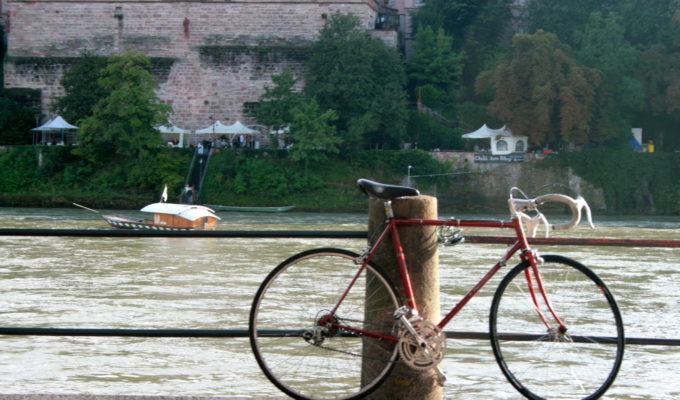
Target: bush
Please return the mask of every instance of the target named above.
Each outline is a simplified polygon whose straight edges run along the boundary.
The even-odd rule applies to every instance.
[[[419,113],[415,111],[410,111],[407,129],[409,133],[407,141],[412,143],[414,147],[427,150],[438,149],[462,149],[464,145],[460,130],[441,124],[427,115]]]
[[[671,214],[679,212],[680,172],[677,167],[680,163],[680,153],[641,153],[629,151],[591,150],[587,151],[564,153],[554,156],[555,161],[564,166],[572,168],[576,174],[603,189],[609,212],[616,214]]]
[[[31,109],[23,106],[8,97],[0,97],[0,145],[18,145],[31,144],[33,139],[31,130],[34,126],[35,122],[34,111]]]

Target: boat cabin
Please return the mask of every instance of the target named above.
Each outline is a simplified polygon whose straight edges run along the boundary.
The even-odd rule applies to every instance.
[[[166,203],[155,203],[146,206],[140,210],[143,212],[153,213],[153,225],[171,228],[205,230],[211,230],[216,228],[219,217],[214,214],[214,211],[207,207],[197,205]]]

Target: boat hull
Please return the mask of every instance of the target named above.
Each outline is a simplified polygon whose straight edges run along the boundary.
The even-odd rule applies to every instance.
[[[113,228],[124,229],[137,229],[159,231],[186,231],[195,230],[195,228],[185,227],[179,227],[164,225],[153,224],[151,221],[140,219],[123,216],[111,215],[104,215],[102,216]]]

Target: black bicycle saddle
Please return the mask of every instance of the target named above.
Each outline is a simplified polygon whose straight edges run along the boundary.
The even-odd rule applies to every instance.
[[[405,186],[391,185],[384,184],[365,179],[357,179],[357,185],[360,191],[366,195],[376,197],[385,200],[391,200],[400,197],[413,196],[417,196],[420,194],[418,190],[414,188]]]

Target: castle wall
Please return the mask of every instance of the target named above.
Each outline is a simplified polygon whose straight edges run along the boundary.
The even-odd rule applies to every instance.
[[[154,58],[171,59],[166,69],[155,71],[160,83],[159,96],[173,106],[172,122],[186,129],[199,129],[211,124],[210,116],[225,123],[235,122],[254,123],[245,114],[245,104],[258,101],[266,86],[272,86],[271,75],[289,69],[298,74],[302,74],[309,44],[314,41],[327,18],[334,12],[352,13],[358,16],[367,29],[372,29],[376,14],[373,0],[326,1],[322,3],[310,0],[286,1],[263,1],[259,0],[215,2],[207,1],[18,1],[8,0],[6,6],[9,46],[5,68],[5,87],[42,88],[45,115],[55,96],[63,95],[60,80],[70,61],[84,50],[103,56],[119,54],[135,48]]]

